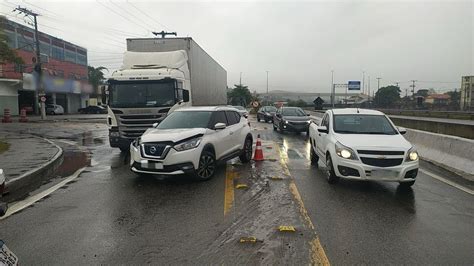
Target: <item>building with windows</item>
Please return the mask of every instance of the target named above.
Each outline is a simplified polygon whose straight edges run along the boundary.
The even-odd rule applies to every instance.
[[[87,50],[84,48],[45,33],[39,32],[40,49],[43,75],[42,84],[45,91],[47,104],[57,104],[63,106],[66,113],[75,113],[79,108],[88,106],[89,96],[92,91],[92,87],[88,82],[87,57]],[[0,116],[5,108],[9,108],[14,116],[23,108],[31,112],[38,113],[38,89],[36,85],[37,75],[33,72],[35,57],[35,42],[34,29],[9,20],[0,18],[0,22],[7,37],[9,47],[17,50],[17,54],[23,59],[24,65],[6,64],[0,65]]]
[[[462,77],[461,88],[460,106],[461,110],[469,111],[470,110],[474,110],[474,99],[472,96],[474,92],[474,76],[464,76]]]

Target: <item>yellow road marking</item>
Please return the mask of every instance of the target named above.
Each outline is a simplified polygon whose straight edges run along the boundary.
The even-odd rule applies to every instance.
[[[236,174],[232,166],[228,165],[227,164],[226,169],[225,187],[224,202],[224,216],[229,212],[233,205],[234,199],[234,178]]]
[[[290,177],[290,181],[289,188],[294,198],[298,204],[300,213],[308,227],[316,234],[314,225],[311,220],[304,205],[303,201],[294,181],[289,171],[287,164],[288,158],[286,154],[282,152],[279,146],[275,145],[277,150],[280,155],[280,163],[285,173]],[[321,244],[317,235],[311,240],[310,245],[311,247],[310,252],[311,264],[326,265],[330,265],[329,261]]]

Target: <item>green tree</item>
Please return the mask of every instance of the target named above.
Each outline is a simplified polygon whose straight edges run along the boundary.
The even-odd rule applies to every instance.
[[[450,96],[450,104],[452,107],[459,108],[460,106],[460,92],[459,92],[457,90],[451,91],[444,93]]]
[[[234,89],[228,90],[228,103],[234,105],[240,105],[245,107],[246,106],[250,103],[252,99],[252,95],[248,88],[248,86],[240,85],[234,85]]]
[[[89,82],[93,87],[95,92],[97,92],[98,87],[105,79],[103,71],[108,69],[102,66],[95,68],[91,66],[88,66],[88,78]]]
[[[378,90],[375,95],[375,104],[379,107],[390,107],[396,104],[400,99],[400,91],[399,87],[391,85],[389,86],[383,87]]]
[[[17,55],[16,50],[12,49],[8,46],[8,37],[5,32],[3,28],[6,23],[6,19],[4,16],[0,16],[0,64],[10,63],[14,63],[19,65],[24,64],[24,62],[22,58]]]

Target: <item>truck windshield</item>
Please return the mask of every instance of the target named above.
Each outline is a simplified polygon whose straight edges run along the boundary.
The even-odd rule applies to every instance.
[[[367,134],[390,135],[394,135],[398,133],[393,127],[386,117],[382,115],[334,115],[334,130],[336,133],[347,134]]]
[[[186,111],[177,111],[172,113],[163,120],[157,127],[159,129],[167,129],[190,128],[207,128],[209,124],[210,119],[212,112],[208,111],[192,111],[194,112]]]
[[[158,107],[171,106],[175,104],[175,91],[174,82],[159,83],[120,83],[111,85],[110,94],[110,106],[118,108],[133,108]]]

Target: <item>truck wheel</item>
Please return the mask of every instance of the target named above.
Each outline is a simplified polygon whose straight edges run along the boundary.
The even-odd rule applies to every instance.
[[[339,177],[337,177],[334,171],[333,164],[331,159],[330,154],[327,154],[326,159],[326,169],[327,180],[329,184],[334,184],[338,182],[339,181]]]
[[[210,179],[215,174],[216,166],[216,162],[214,153],[206,150],[204,151],[203,151],[200,157],[199,164],[199,168],[195,170],[195,178],[201,181],[205,181]]]
[[[316,165],[317,167],[319,159],[318,155],[314,152],[314,151],[313,147],[310,147],[310,160],[312,165]]]
[[[240,154],[239,158],[241,161],[241,162],[245,163],[249,162],[252,158],[252,139],[248,137],[248,139],[247,137],[244,144],[244,148],[241,155]]]
[[[399,186],[403,188],[407,188],[413,186],[415,182],[416,181],[410,181],[408,182],[401,182],[400,181]]]

